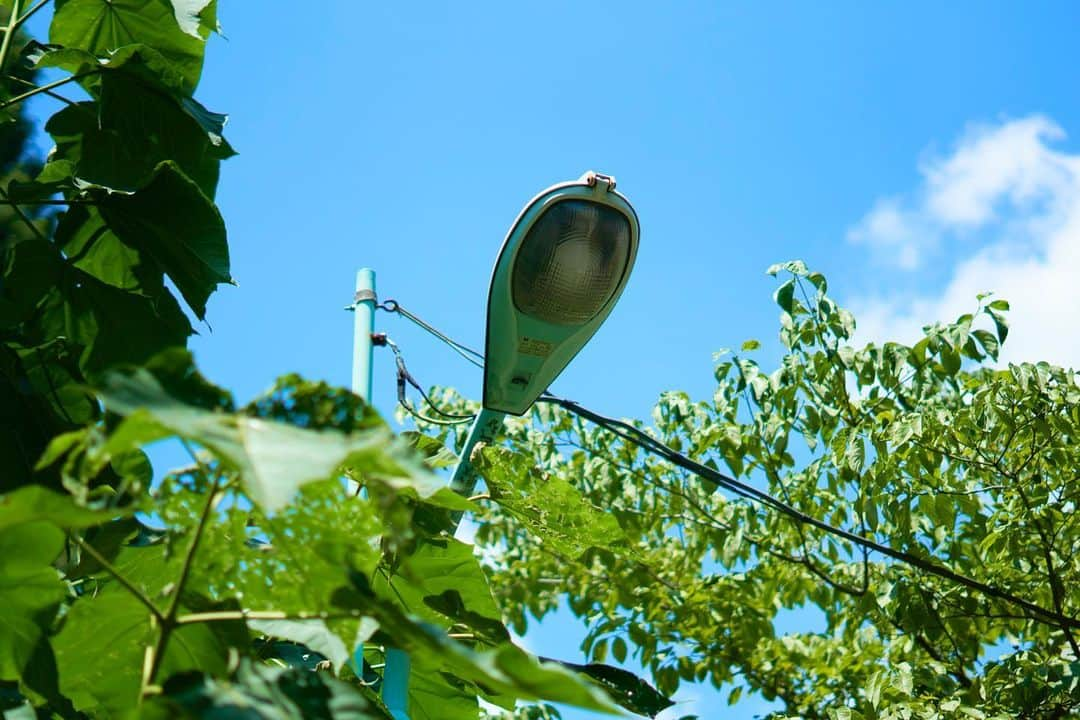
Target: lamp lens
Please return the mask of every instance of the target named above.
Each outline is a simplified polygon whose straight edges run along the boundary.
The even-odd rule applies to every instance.
[[[550,323],[564,325],[584,324],[603,308],[620,284],[629,260],[631,230],[628,219],[616,209],[586,200],[571,199],[561,201],[546,210],[532,225],[518,252],[513,270],[512,289],[514,303],[521,312]]]

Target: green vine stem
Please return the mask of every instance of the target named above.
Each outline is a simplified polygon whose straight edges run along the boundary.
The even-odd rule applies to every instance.
[[[11,46],[11,41],[15,32],[21,23],[20,16],[21,4],[21,0],[12,0],[12,6],[9,21],[4,30],[4,36],[2,41],[0,41],[0,71],[7,67],[7,61]]]
[[[212,512],[219,492],[221,477],[219,473],[214,473],[206,501],[187,552],[167,610],[159,622],[160,630],[156,642],[151,648],[144,664],[143,691],[144,696],[151,691],[156,676],[159,670],[172,633],[180,625],[178,618],[184,587],[190,575],[198,548],[207,523]],[[206,477],[211,473],[202,462],[197,459],[200,470]]]

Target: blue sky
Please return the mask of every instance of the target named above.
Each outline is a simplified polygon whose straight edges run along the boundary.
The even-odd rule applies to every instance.
[[[555,385],[556,391],[611,415],[646,417],[659,391],[679,387],[700,398],[711,395],[712,352],[754,336],[764,342],[763,362],[776,354],[777,315],[767,265],[795,257],[828,274],[834,295],[857,311],[865,338],[909,337],[921,324],[968,310],[978,291],[995,289],[1015,302],[1012,358],[1044,357],[1075,365],[1080,345],[1070,323],[1080,292],[1073,279],[1080,252],[1080,6],[1070,2],[748,3],[366,3],[326,0],[316,4],[225,2],[219,11],[227,39],[212,39],[199,99],[211,109],[231,114],[228,137],[240,154],[224,166],[218,201],[228,224],[236,288],[222,288],[209,305],[209,328],[192,344],[204,372],[245,400],[286,371],[348,384],[352,318],[344,311],[358,266],[375,267],[380,290],[469,345],[482,346],[487,283],[496,250],[520,207],[540,189],[592,169],[615,175],[642,220],[641,250],[625,295],[605,326]],[[416,377],[479,397],[481,379],[471,368],[396,317],[378,320],[403,349]],[[730,712],[719,696],[690,688],[671,719],[695,710],[704,717],[746,717],[768,706],[751,701]],[[579,631],[562,617],[528,639],[537,650],[573,660]],[[383,352],[376,365],[375,402],[385,415],[393,412],[393,360]]]

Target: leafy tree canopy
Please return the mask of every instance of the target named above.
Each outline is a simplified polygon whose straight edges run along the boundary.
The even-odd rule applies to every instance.
[[[642,447],[550,404],[538,404],[529,422],[507,423],[507,447],[486,448],[479,459],[490,488],[476,542],[506,551],[486,554],[496,596],[518,633],[565,601],[589,629],[583,647],[595,659],[634,657],[650,670],[661,692],[671,694],[684,682],[730,683],[733,705],[747,688],[782,704],[782,714],[806,718],[915,717],[1066,717],[1080,707],[1080,613],[1076,472],[1080,431],[1080,387],[1073,372],[1043,363],[998,367],[995,362],[1008,332],[1007,301],[981,296],[976,311],[948,324],[929,325],[916,344],[854,344],[855,318],[828,296],[826,279],[798,261],[774,266],[784,354],[772,368],[758,364],[755,339],[717,357],[714,395],[698,401],[677,390],[662,395],[648,424],[632,423],[702,465],[754,483],[799,513],[787,513],[733,495]],[[820,630],[778,633],[779,613],[799,607],[823,618]],[[889,558],[797,518],[800,514],[899,552]],[[458,399],[446,407],[458,413],[470,405]]]

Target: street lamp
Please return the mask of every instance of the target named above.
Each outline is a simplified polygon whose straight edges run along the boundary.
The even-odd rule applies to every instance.
[[[556,378],[606,319],[626,284],[636,256],[639,238],[638,216],[624,196],[616,191],[614,178],[589,171],[578,180],[554,185],[533,198],[514,221],[496,260],[489,291],[482,409],[474,422],[451,481],[452,489],[469,496],[477,481],[469,459],[476,443],[494,441],[505,414],[523,415]]]
[[[615,191],[615,178],[589,171],[576,181],[554,185],[533,198],[518,216],[505,239],[496,262],[489,291],[482,408],[473,423],[451,481],[452,489],[469,497],[478,480],[469,458],[476,443],[494,442],[506,414],[523,415],[595,333],[623,291],[635,259],[640,236],[637,216],[625,197]],[[353,390],[367,400],[371,399],[372,333],[377,301],[374,272],[366,268],[358,271],[355,298],[353,381]],[[400,649],[386,648],[382,698],[394,720],[408,720],[408,680],[411,668],[408,655]],[[362,647],[356,650],[356,667],[362,667]]]

